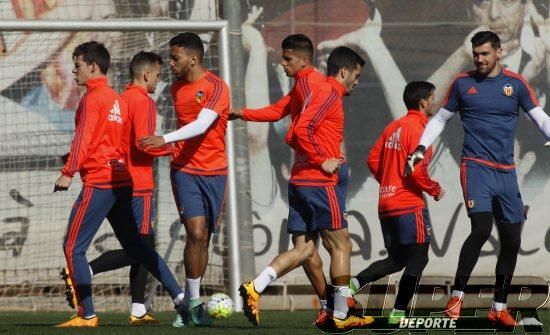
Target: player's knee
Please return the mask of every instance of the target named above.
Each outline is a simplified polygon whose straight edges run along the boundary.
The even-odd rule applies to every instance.
[[[143,242],[150,248],[154,250],[155,248],[155,236],[152,234],[142,234],[140,236]]]
[[[207,245],[208,239],[208,232],[204,230],[206,229],[195,227],[187,230],[186,235],[187,241],[191,243],[196,243],[203,244]]]
[[[321,258],[320,257],[317,253],[318,252],[314,252],[311,257],[307,260],[309,267],[314,268],[321,268],[323,267],[323,263]]]
[[[470,236],[472,241],[478,243],[484,244],[490,236],[492,230],[493,224],[493,218],[492,213],[488,212],[481,212],[479,213],[474,213],[470,215],[472,226],[472,230]]]
[[[305,261],[310,261],[312,258],[315,252],[315,247],[313,243],[304,243],[306,244],[299,245],[297,248],[298,251]]]
[[[403,257],[395,258],[397,257],[391,257],[390,255],[389,259],[391,262],[396,272],[404,269],[407,263],[405,258]]]
[[[351,253],[352,249],[352,244],[351,240],[348,235],[347,239],[345,239],[344,244],[344,248],[347,253]]]
[[[509,250],[516,253],[519,251],[521,244],[521,237],[522,236],[518,235],[516,236],[512,236],[507,238],[500,241],[501,243],[501,248],[504,250]]]
[[[333,249],[335,249],[343,253],[351,253],[352,247],[351,239],[350,239],[349,235],[340,235],[338,239],[335,239]]]
[[[414,262],[407,264],[405,268],[404,274],[412,276],[421,276],[423,271],[426,266],[428,261],[427,258],[425,261],[419,259]]]

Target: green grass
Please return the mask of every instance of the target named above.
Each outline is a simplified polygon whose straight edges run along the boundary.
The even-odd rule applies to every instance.
[[[138,335],[145,334],[163,335],[168,334],[296,334],[323,334],[311,325],[316,315],[316,311],[298,311],[294,312],[272,311],[263,311],[262,314],[260,327],[252,327],[241,313],[236,313],[228,320],[215,320],[214,326],[210,328],[197,328],[193,327],[177,329],[170,327],[175,314],[170,312],[158,313],[154,315],[162,322],[160,326],[128,326],[127,321],[128,315],[124,313],[98,313],[100,320],[100,327],[93,329],[62,329],[52,328],[55,324],[65,321],[70,317],[70,313],[56,312],[41,313],[33,312],[0,312],[0,335],[15,334],[60,334],[64,335],[81,334],[103,334],[107,335],[124,334]],[[544,334],[550,334],[550,310],[539,310],[538,315],[539,320],[544,323]],[[373,334],[367,330],[358,330],[353,334]],[[429,334],[449,334],[451,331],[433,331]],[[522,330],[518,329],[516,334],[525,334]],[[490,332],[479,332],[476,334],[487,334]],[[408,334],[405,330],[398,334]]]
[[[103,334],[107,335],[130,334],[134,335],[147,334],[161,335],[170,334],[258,334],[261,330],[261,334],[321,334],[318,330],[311,324],[317,314],[313,311],[282,312],[264,311],[262,317],[260,329],[249,324],[243,313],[235,313],[231,318],[224,320],[214,320],[214,326],[210,328],[197,328],[193,327],[176,329],[170,326],[176,314],[171,312],[155,313],[155,317],[161,321],[161,325],[155,326],[128,326],[128,315],[123,313],[98,313],[100,320],[100,327],[93,329],[60,329],[52,328],[56,324],[68,320],[71,314],[67,313],[54,312],[46,313],[36,313],[12,312],[0,313],[0,335],[15,334],[27,335],[36,334],[61,334],[65,335],[78,334]]]

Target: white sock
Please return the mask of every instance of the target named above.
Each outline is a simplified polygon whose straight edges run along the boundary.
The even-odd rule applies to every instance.
[[[335,318],[342,319],[346,319],[348,311],[347,298],[349,295],[349,286],[333,286],[334,306],[334,310],[333,314]]]
[[[493,301],[492,305],[492,309],[496,311],[502,311],[506,309],[507,308],[506,303],[501,303]]]
[[[453,290],[451,296],[453,297],[457,297],[461,300],[463,300],[464,296],[464,292],[463,291]]]
[[[184,300],[184,295],[185,297],[184,293],[180,293],[178,296],[173,299],[174,304],[177,306],[179,306]]]
[[[85,316],[84,319],[91,319],[97,316],[94,314],[90,316]]]
[[[254,281],[253,280],[255,289],[258,293],[262,293],[268,285],[275,281],[277,278],[277,274],[275,270],[271,267],[267,266],[257,277]]]
[[[131,315],[138,317],[141,317],[145,315],[146,313],[146,309],[144,304],[138,303],[132,303],[131,306]]]
[[[327,309],[327,300],[325,299],[320,299],[321,310],[322,310],[326,311]]]
[[[189,300],[195,300],[200,298],[200,285],[201,277],[195,278],[197,279],[186,278],[186,290],[188,289],[189,294],[188,299]]]
[[[401,313],[405,313],[405,310],[401,310],[397,309],[394,308],[392,311],[392,313],[400,312]]]
[[[94,274],[92,269],[90,265],[89,267],[90,275],[93,276]]]

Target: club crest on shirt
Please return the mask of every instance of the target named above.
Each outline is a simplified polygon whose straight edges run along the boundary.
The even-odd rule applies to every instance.
[[[511,84],[505,84],[503,88],[503,91],[506,96],[512,96],[513,92],[513,88]]]
[[[473,200],[468,200],[467,203],[468,208],[472,209],[475,205],[475,201]]]
[[[205,95],[203,91],[198,91],[195,96],[195,99],[197,103],[201,104],[203,103],[205,99]]]

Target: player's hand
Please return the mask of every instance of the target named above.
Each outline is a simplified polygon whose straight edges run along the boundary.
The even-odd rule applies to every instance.
[[[231,109],[229,113],[228,119],[230,120],[241,119],[242,119],[243,115],[243,113],[241,109]]]
[[[64,175],[61,175],[57,180],[55,183],[55,184],[53,192],[60,191],[64,191],[68,190],[72,180],[72,178]]]
[[[161,147],[166,144],[164,139],[163,136],[152,135],[150,136],[143,137],[138,139],[140,149],[146,151],[150,149],[160,148]]]
[[[437,196],[434,197],[435,202],[436,201],[438,201],[442,199],[445,195],[445,192],[442,188],[440,192]]]
[[[424,154],[426,150],[425,146],[419,145],[412,154],[407,157],[407,161],[405,165],[404,176],[408,177],[413,174],[415,165],[419,163],[423,158],[424,160]]]
[[[341,161],[341,159],[335,158],[331,158],[326,160],[321,164],[321,167],[326,173],[331,174],[335,173],[340,167]]]

